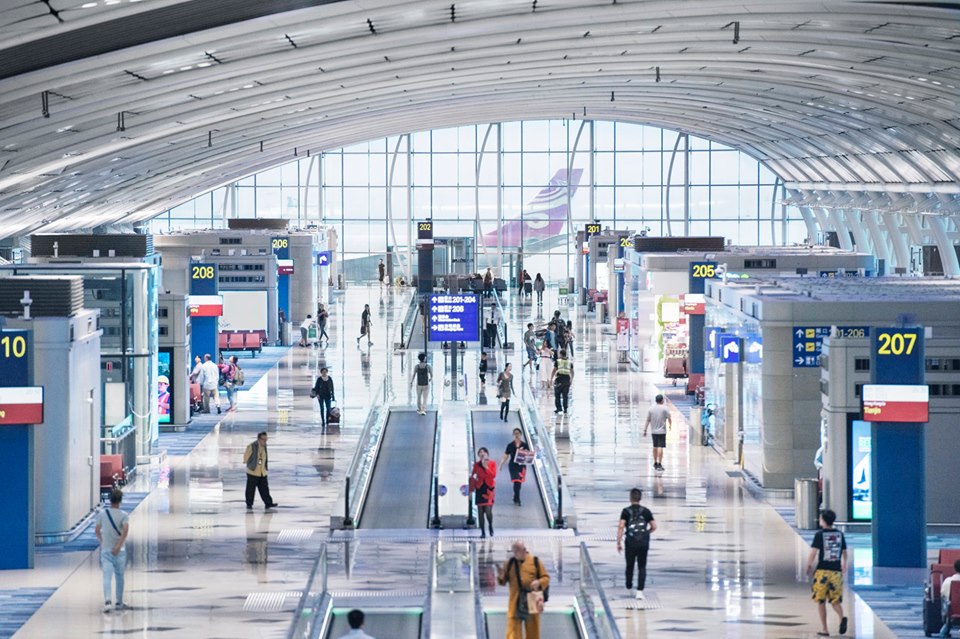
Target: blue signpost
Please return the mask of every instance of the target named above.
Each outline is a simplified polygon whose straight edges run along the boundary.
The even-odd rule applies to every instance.
[[[873,422],[872,427],[871,471],[873,484],[873,511],[872,544],[874,565],[888,567],[926,567],[925,453],[924,424]],[[873,384],[894,385],[923,385],[925,380],[924,331],[922,327],[884,328],[871,330],[871,379]]]
[[[207,353],[211,354],[215,363],[217,359],[216,356],[218,343],[217,338],[219,317],[201,317],[191,317],[191,351],[193,355],[202,357]],[[190,268],[190,295],[218,295],[218,269],[217,264],[207,263],[191,263]]]
[[[294,320],[290,316],[290,274],[278,271],[278,310],[282,311],[289,322]],[[271,239],[271,247],[273,252],[278,260],[289,260],[289,238],[285,236],[281,237],[275,237]],[[300,321],[301,317],[296,320]]]
[[[434,294],[429,296],[428,307],[428,316],[429,340],[435,342],[470,342],[479,341],[480,321],[480,302],[478,296],[473,294]]]
[[[4,503],[6,516],[4,523],[0,528],[0,569],[25,569],[34,567],[34,441],[33,426],[25,424],[2,424],[0,428],[0,447],[5,459]],[[31,349],[30,330],[1,330],[0,335],[0,387],[26,387],[31,385]]]
[[[688,356],[688,375],[703,375],[705,371],[704,343],[705,333],[704,329],[705,315],[695,314],[687,316],[689,341]],[[714,261],[690,262],[688,292],[692,294],[703,295],[705,291],[705,281],[716,277],[718,263]]]

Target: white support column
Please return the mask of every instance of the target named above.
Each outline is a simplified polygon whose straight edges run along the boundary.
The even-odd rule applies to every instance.
[[[840,248],[847,251],[853,251],[853,243],[850,237],[850,232],[846,222],[846,218],[842,209],[832,209],[827,212],[834,228],[837,232]]]
[[[932,215],[927,218],[935,241],[939,249],[942,264],[944,271],[944,275],[951,278],[960,277],[960,262],[957,257],[955,246],[948,236],[945,222],[942,216],[938,215]]]
[[[873,248],[873,252],[876,257],[885,261],[886,271],[891,272],[894,265],[895,257],[891,252],[889,236],[883,232],[879,225],[880,212],[875,210],[862,210],[863,222],[872,239]],[[896,266],[904,266],[897,262]]]
[[[910,254],[909,245],[907,241],[906,235],[899,223],[898,215],[894,212],[888,212],[884,211],[882,216],[887,235],[892,244],[896,259],[896,265],[906,269],[910,269]]]
[[[875,252],[866,231],[866,228],[862,220],[863,214],[860,210],[848,210],[842,211],[847,226],[853,233],[856,245],[856,249],[861,252]]]
[[[815,243],[818,231],[817,224],[817,220],[815,215],[809,206],[799,206],[798,208],[806,228],[808,240],[811,244]]]

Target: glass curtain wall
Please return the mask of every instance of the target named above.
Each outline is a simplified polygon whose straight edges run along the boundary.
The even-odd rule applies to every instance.
[[[550,120],[484,124],[425,131],[371,141],[302,158],[239,180],[235,184],[199,196],[158,216],[151,222],[154,233],[181,229],[226,227],[226,218],[290,218],[296,225],[325,224],[339,229],[343,264],[348,279],[369,277],[377,258],[390,246],[403,256],[416,237],[413,221],[433,219],[435,237],[469,237],[475,241],[477,271],[513,260],[522,246],[524,268],[557,282],[568,274],[567,218],[568,181],[571,234],[591,220],[616,229],[646,231],[652,235],[720,235],[739,245],[769,245],[803,241],[807,232],[797,209],[773,205],[777,179],[765,166],[742,152],[705,139],[638,124],[606,121]]]

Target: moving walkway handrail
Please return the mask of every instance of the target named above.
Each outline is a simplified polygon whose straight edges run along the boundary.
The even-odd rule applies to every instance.
[[[329,623],[332,609],[332,599],[327,590],[327,546],[323,544],[311,572],[298,604],[295,615],[286,635],[287,639],[311,639],[316,637],[325,636],[327,630],[324,626]]]
[[[507,343],[507,328],[506,315],[502,306],[499,293],[495,288],[492,292],[495,303],[497,312],[497,316],[500,320],[497,324],[497,340],[499,341],[501,349],[505,348]]]
[[[564,488],[560,482],[561,469],[556,454],[552,437],[546,431],[537,409],[536,398],[532,396],[527,384],[521,384],[522,390],[519,405],[519,413],[528,437],[528,443],[535,452],[534,470],[548,513],[548,523],[551,528],[565,527],[565,522],[561,510],[561,492]]]
[[[591,559],[586,544],[581,541],[580,546],[579,568],[580,576],[577,593],[575,597],[579,621],[584,625],[585,636],[591,639],[621,639],[621,635],[604,591],[601,580]]]
[[[477,639],[489,639],[486,614],[484,613],[482,601],[482,593],[480,581],[479,560],[476,542],[470,544],[471,560],[471,565],[473,572],[473,584],[475,621],[477,632]]]
[[[435,434],[433,445],[433,459],[432,464],[430,502],[428,509],[428,520],[427,525],[431,528],[441,528],[441,519],[439,511],[439,469],[441,434],[441,420],[443,407],[442,403],[438,408],[436,413]]]
[[[344,516],[343,527],[354,527],[359,523],[359,519],[381,443],[385,426],[389,417],[389,406],[393,398],[388,375],[384,375],[379,390],[373,399],[368,416],[360,435],[356,451],[347,470],[345,481],[346,487],[342,503],[344,507]]]
[[[411,297],[411,301],[403,322],[399,328],[401,341],[404,348],[411,348],[410,342],[416,327],[415,324],[419,314],[420,306],[419,295],[415,294]]]

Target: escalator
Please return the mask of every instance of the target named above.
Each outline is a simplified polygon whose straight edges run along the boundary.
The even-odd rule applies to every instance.
[[[522,507],[516,507],[512,502],[513,490],[507,464],[497,473],[496,494],[494,509],[494,529],[549,529],[549,520],[533,467],[528,467],[526,479],[521,490]],[[487,410],[476,410],[471,413],[473,428],[473,452],[482,447],[488,448],[490,458],[499,464],[503,456],[506,447],[512,439],[513,428],[523,428],[517,413],[512,411],[506,423],[501,420],[497,411]],[[526,432],[523,439],[529,442]]]
[[[427,528],[433,471],[434,444],[437,424],[437,414],[434,410],[421,417],[412,409],[391,411],[383,432],[378,454],[364,501],[358,527],[368,529],[406,529]]]
[[[552,639],[581,639],[582,635],[578,625],[575,611],[571,607],[555,611],[546,610],[540,616],[540,636]],[[506,612],[485,612],[488,639],[497,639],[506,636],[507,621]]]
[[[398,639],[420,639],[424,612],[421,608],[375,610],[364,606],[364,632],[373,637],[388,637]],[[335,608],[325,639],[338,639],[346,635],[350,630],[347,620],[347,615],[349,608]]]

